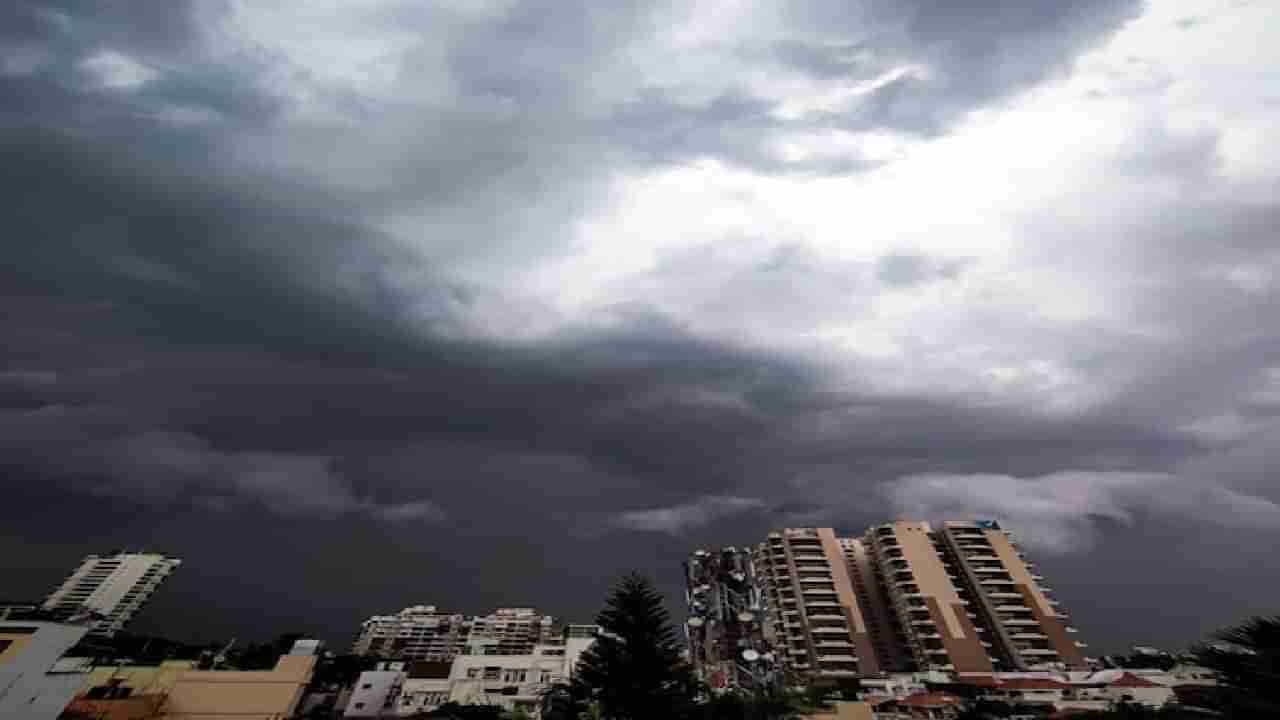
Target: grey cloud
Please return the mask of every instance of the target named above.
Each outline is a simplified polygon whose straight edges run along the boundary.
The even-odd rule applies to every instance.
[[[611,524],[620,529],[637,531],[658,532],[680,535],[691,529],[743,513],[762,509],[766,504],[757,499],[739,497],[707,496],[679,505],[641,510],[631,510],[620,513],[611,520]]]
[[[1002,475],[964,475],[930,474],[905,477],[885,487],[895,510],[904,516],[936,519],[973,517],[994,518],[1005,522],[1028,546],[1047,552],[1079,552],[1091,549],[1100,536],[1099,520],[1130,525],[1146,514],[1176,518],[1182,521],[1270,532],[1280,531],[1280,505],[1260,497],[1237,492],[1206,480],[1190,480],[1167,474],[1063,471],[1029,479]]]
[[[934,280],[953,279],[963,272],[969,262],[963,259],[938,259],[916,254],[899,253],[882,257],[877,266],[877,278],[884,284],[897,287],[910,287]]]
[[[33,410],[0,410],[0,425],[5,431],[2,448],[6,462],[66,477],[68,491],[130,497],[163,507],[182,501],[224,507],[251,501],[283,515],[337,515],[356,512],[387,520],[417,520],[437,522],[445,518],[443,511],[426,500],[385,503],[355,496],[348,482],[333,468],[333,458],[320,455],[255,452],[223,452],[212,447],[207,441],[188,432],[144,429],[124,411],[103,407],[46,406]]]
[[[589,617],[606,583],[601,568],[630,563],[677,585],[669,565],[691,541],[748,542],[773,523],[831,524],[855,531],[891,512],[1004,512],[1033,545],[1059,550],[1087,538],[1115,538],[1134,559],[1162,556],[1152,531],[1274,532],[1273,391],[1277,273],[1274,206],[1198,191],[1219,180],[1222,137],[1152,128],[1146,145],[1097,173],[1143,183],[1175,178],[1178,208],[1138,204],[1119,216],[1086,194],[1022,219],[1010,264],[1142,291],[1109,307],[1113,324],[1064,321],[987,297],[943,332],[913,326],[897,373],[907,377],[963,341],[1025,352],[1063,360],[1101,400],[1046,412],[1033,392],[886,388],[860,359],[770,348],[771,331],[871,312],[875,292],[898,296],[986,268],[951,257],[902,252],[866,262],[835,261],[787,238],[756,238],[761,254],[718,245],[666,256],[595,323],[524,335],[557,313],[522,294],[522,271],[577,250],[576,224],[609,200],[614,177],[711,156],[762,173],[852,173],[878,165],[866,157],[788,161],[775,146],[788,133],[877,130],[930,136],[1049,78],[1121,27],[1138,3],[788,3],[779,35],[725,51],[732,67],[783,72],[835,89],[872,80],[898,67],[920,66],[841,108],[781,117],[775,102],[728,84],[700,102],[643,81],[646,58],[651,7],[530,5],[462,25],[413,3],[386,12],[417,38],[387,99],[329,83],[267,52],[214,53],[192,19],[216,25],[219,7],[6,4],[0,44],[34,54],[0,80],[0,142],[7,161],[0,309],[0,462],[11,503],[4,525],[56,546],[56,525],[83,527],[85,542],[180,542],[214,576],[289,593],[332,587],[335,567],[363,574],[360,591],[328,591],[313,617],[338,637],[375,603],[403,602],[406,578],[361,560],[376,554],[390,567],[414,567],[444,602],[510,603],[512,588],[551,588],[532,598]],[[155,70],[138,86],[101,89],[81,64],[109,50]],[[263,576],[245,577],[199,537],[235,523],[241,548],[261,543]],[[1104,557],[1066,577],[1089,591],[1128,570]],[[224,615],[222,628],[272,629],[258,607]],[[631,290],[690,310],[666,315]],[[69,521],[28,514],[64,502]],[[697,326],[754,332],[755,345]],[[1120,631],[1145,610],[1096,622]],[[140,517],[127,532],[112,522],[113,511]],[[609,548],[585,541],[610,526]],[[1193,570],[1201,547],[1178,559]],[[299,95],[324,106],[314,118]],[[1092,212],[1068,218],[1074,200]]]

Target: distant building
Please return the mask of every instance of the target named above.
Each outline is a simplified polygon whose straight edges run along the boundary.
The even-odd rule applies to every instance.
[[[0,718],[7,720],[53,720],[59,716],[83,683],[85,668],[60,664],[59,659],[86,634],[88,627],[41,621],[0,622]]]
[[[469,655],[528,655],[536,645],[556,641],[561,631],[554,625],[554,617],[540,613],[532,608],[499,608],[489,615],[470,618],[470,625],[464,652]]]
[[[114,552],[106,555],[89,555],[43,603],[42,609],[59,619],[81,618],[93,614],[89,635],[109,637],[121,630],[144,605],[159,586],[182,562],[178,559],[155,553]]]
[[[373,657],[419,660],[446,661],[463,653],[470,630],[470,621],[462,614],[440,612],[435,605],[418,605],[405,608],[396,614],[373,616],[362,623],[360,633],[352,648],[354,654]]]
[[[534,717],[538,716],[542,694],[553,685],[570,680],[582,654],[594,640],[598,628],[591,625],[569,625],[556,636],[534,645],[521,654],[458,654],[449,663],[392,661],[381,662],[377,669],[361,674],[345,707],[344,717],[384,717],[393,715],[406,716],[430,711],[448,702],[463,704],[496,706],[509,710],[521,710]]]
[[[562,632],[551,617],[532,608],[500,608],[487,615],[475,616],[440,612],[435,605],[419,605],[406,608],[394,615],[373,616],[362,624],[360,633],[352,648],[353,654],[399,660],[448,661],[459,655],[521,655],[530,653],[537,644],[556,640]]]
[[[691,663],[700,680],[715,689],[760,687],[771,684],[775,677],[775,659],[765,635],[768,628],[764,595],[757,580],[750,550],[729,547],[711,551],[698,549],[684,563],[689,617],[685,625]]]

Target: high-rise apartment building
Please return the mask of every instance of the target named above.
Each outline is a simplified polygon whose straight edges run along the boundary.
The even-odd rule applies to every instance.
[[[974,522],[947,522],[934,535],[961,586],[974,601],[970,608],[976,616],[976,622],[989,630],[989,641],[1002,669],[1025,670],[1048,665],[1079,669],[1087,668],[1087,661],[1081,649],[1085,645],[1072,637],[1077,633],[1049,588],[1006,531],[990,520]]]
[[[530,608],[500,608],[488,615],[477,616],[440,612],[435,605],[419,605],[406,608],[393,615],[372,616],[362,623],[361,630],[351,650],[354,654],[402,660],[449,661],[460,655],[523,655],[531,653],[535,645],[553,642],[563,630],[555,625],[554,618]]]
[[[890,608],[903,632],[908,650],[917,669],[953,670],[957,672],[990,673],[997,669],[987,628],[978,626],[972,597],[961,583],[954,566],[927,522],[898,521],[873,528],[867,532],[865,542],[870,548],[890,601]]]
[[[863,608],[856,595],[844,551],[834,531],[829,528],[791,528],[768,534],[768,539],[757,547],[754,559],[757,575],[765,589],[775,643],[774,653],[778,656],[789,682],[809,682],[830,683],[880,671],[881,667]]]
[[[763,594],[756,579],[751,554],[748,550],[729,547],[713,551],[697,550],[685,562],[686,589],[689,617],[685,627],[692,663],[700,679],[712,688],[754,688],[771,684],[776,667],[775,658],[765,634],[768,628]]]
[[[870,528],[862,537],[839,537],[831,528],[790,528],[774,532],[754,550],[750,571],[740,571],[744,578],[754,577],[767,618],[761,637],[768,649],[753,648],[761,656],[772,650],[790,683],[823,683],[886,671],[939,670],[978,674],[1002,671],[1087,668],[1087,662],[1065,613],[1010,536],[993,521],[947,522],[937,529],[925,522],[903,520]],[[696,554],[685,567],[690,589],[690,650],[695,667],[710,671],[727,656],[720,649],[727,629],[707,630],[723,595],[714,556]]]
[[[896,615],[902,625],[917,667],[975,673],[1053,668],[1085,669],[1087,663],[1067,618],[1008,533],[993,521],[947,522],[938,530],[923,522],[900,521],[872,528],[866,535],[882,569]]]
[[[105,555],[89,555],[43,603],[42,608],[61,620],[91,612],[101,617],[90,623],[90,635],[110,637],[122,629],[141,608],[164,580],[181,564],[180,560],[158,553],[113,552]]]

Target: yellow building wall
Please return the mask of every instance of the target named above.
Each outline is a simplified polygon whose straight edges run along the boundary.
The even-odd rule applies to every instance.
[[[273,671],[188,671],[181,674],[169,694],[163,709],[163,717],[174,720],[275,720],[289,716],[300,700],[305,687],[310,681],[316,660],[314,656],[287,656],[282,656]]]

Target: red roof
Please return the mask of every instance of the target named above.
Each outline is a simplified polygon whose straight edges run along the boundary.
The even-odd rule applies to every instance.
[[[899,701],[899,705],[914,707],[940,707],[950,705],[960,704],[963,701],[958,697],[944,693],[934,692],[927,692],[909,696]]]
[[[1130,673],[1125,673],[1108,685],[1115,687],[1164,687],[1149,680],[1134,675]]]

